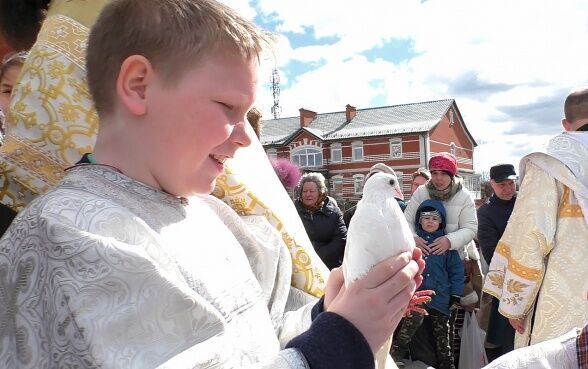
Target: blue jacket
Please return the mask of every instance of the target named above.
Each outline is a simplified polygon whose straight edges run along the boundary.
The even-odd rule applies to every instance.
[[[454,250],[449,250],[442,255],[429,255],[424,257],[426,264],[423,274],[424,280],[419,290],[425,290],[429,289],[435,291],[435,295],[426,307],[434,309],[446,315],[449,315],[449,310],[450,296],[455,296],[460,297],[463,295],[464,283],[464,269],[458,251]],[[417,235],[426,240],[428,244],[432,243],[435,239],[445,234],[446,211],[441,201],[428,199],[422,202],[417,210],[415,218],[415,227]],[[438,230],[432,233],[426,232],[422,229],[419,222],[420,215],[424,208],[432,208],[437,210],[441,213],[442,221]]]

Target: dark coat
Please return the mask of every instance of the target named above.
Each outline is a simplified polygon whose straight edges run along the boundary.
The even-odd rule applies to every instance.
[[[450,296],[460,297],[463,295],[464,283],[464,273],[463,264],[457,250],[449,250],[441,255],[435,255],[431,254],[424,257],[426,265],[423,274],[423,282],[419,290],[434,290],[435,294],[426,306],[449,316]],[[422,202],[417,210],[415,218],[415,224],[416,234],[423,239],[429,244],[439,237],[445,234],[445,225],[446,213],[443,205],[440,201],[428,199]],[[420,215],[424,208],[433,208],[437,210],[441,213],[442,219],[439,229],[435,232],[425,232],[421,227],[419,221]]]
[[[477,235],[481,251],[487,264],[489,265],[497,245],[504,232],[510,216],[513,210],[516,199],[516,196],[508,201],[503,200],[492,194],[488,202],[480,206],[477,212],[478,222],[478,230]]]
[[[3,204],[0,204],[0,238],[4,234],[12,222],[17,213],[7,206]]]
[[[483,257],[489,265],[497,245],[504,232],[516,201],[516,195],[512,199],[507,201],[499,198],[493,194],[490,199],[478,209],[478,238]],[[493,297],[490,311],[486,341],[497,346],[502,347],[502,354],[513,350],[513,345],[515,332],[509,323],[507,318],[501,315],[498,310],[499,304],[499,300]]]
[[[312,244],[315,250],[328,268],[332,269],[341,265],[343,258],[346,241],[347,229],[344,223],[341,211],[327,198],[321,208],[313,213],[305,208],[300,200],[295,201],[296,208]]]

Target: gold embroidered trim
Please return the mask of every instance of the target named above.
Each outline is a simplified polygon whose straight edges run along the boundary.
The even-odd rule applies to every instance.
[[[9,162],[17,167],[25,168],[29,168],[32,173],[47,183],[53,184],[60,180],[63,176],[64,164],[56,161],[33,146],[15,137],[10,136],[6,136],[5,141],[2,148],[5,153],[4,158]]]
[[[326,281],[319,269],[312,265],[312,259],[302,246],[298,245],[293,238],[285,229],[282,222],[277,215],[246,187],[246,185],[236,180],[229,168],[225,168],[225,172],[217,178],[216,185],[213,195],[220,199],[229,205],[240,215],[263,215],[270,223],[273,227],[281,233],[283,241],[287,246],[291,254],[293,271],[292,272],[292,285],[316,297],[323,296],[326,285]]]
[[[527,267],[519,263],[511,257],[510,248],[506,244],[501,241],[499,241],[495,252],[501,255],[508,260],[508,269],[515,274],[520,277],[533,282],[538,282],[542,277],[542,271],[539,269]]]
[[[87,42],[89,32],[88,28],[70,18],[61,15],[49,16],[45,21],[42,28],[38,35],[36,45],[45,45],[59,52],[75,63],[80,69],[85,71],[85,61]]]
[[[564,186],[564,190],[562,195],[562,199],[559,211],[559,217],[564,218],[583,218],[582,208],[577,204],[572,204],[572,196],[571,191],[568,186]]]

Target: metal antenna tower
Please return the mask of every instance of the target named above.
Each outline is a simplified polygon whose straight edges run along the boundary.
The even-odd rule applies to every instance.
[[[273,97],[274,102],[272,108],[271,106],[271,111],[273,115],[274,119],[279,119],[282,109],[279,104],[280,86],[279,87],[280,79],[278,69],[274,68],[272,72],[271,81]]]

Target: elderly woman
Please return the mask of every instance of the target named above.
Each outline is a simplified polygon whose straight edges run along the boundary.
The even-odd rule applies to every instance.
[[[343,220],[341,211],[339,209],[328,196],[324,176],[319,173],[306,173],[301,178],[298,185],[299,193],[299,197],[295,202],[297,210],[315,250],[327,267],[330,269],[340,266],[343,258],[346,240],[347,230]]]

